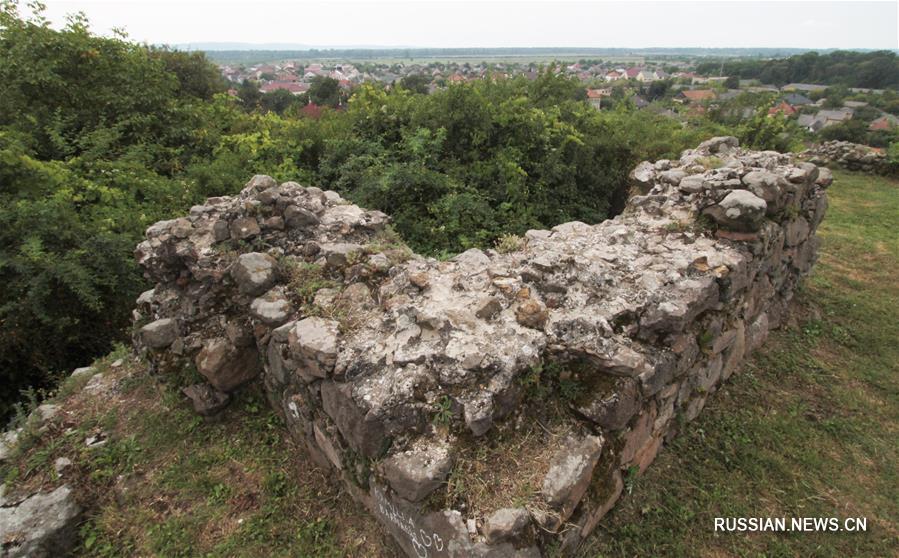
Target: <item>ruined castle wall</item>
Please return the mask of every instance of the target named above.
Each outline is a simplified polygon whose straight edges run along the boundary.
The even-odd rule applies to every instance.
[[[717,389],[783,320],[789,299],[815,260],[818,243],[814,233],[826,211],[830,172],[778,153],[745,151],[730,137],[710,140],[676,160],[640,164],[632,175],[646,194],[632,198],[621,216],[595,225],[573,222],[526,234],[519,249],[508,252],[469,250],[446,262],[412,255],[389,232],[387,215],[354,207],[334,193],[255,176],[238,196],[211,199],[184,218],[154,224],[136,255],[155,286],[137,301],[135,342],[160,373],[193,365],[207,381],[186,391],[199,412],[212,413],[228,402],[228,393],[248,382],[261,381],[289,429],[319,466],[329,468],[390,532],[409,556],[537,556],[551,543],[573,550],[622,495],[624,471],[647,468],[665,441],[697,416]]]
[[[893,165],[890,165],[885,154],[881,151],[862,144],[857,144],[845,141],[833,140],[816,145],[800,153],[799,157],[812,163],[818,165],[836,166],[847,170],[878,174],[890,174],[893,170]]]

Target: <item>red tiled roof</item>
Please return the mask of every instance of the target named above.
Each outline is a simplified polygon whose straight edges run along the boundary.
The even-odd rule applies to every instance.
[[[788,103],[782,101],[781,103],[771,108],[767,114],[772,115],[779,113],[789,116],[796,113],[796,109]]]
[[[603,91],[604,90],[598,89],[587,89],[587,97],[590,98],[602,98],[600,97],[606,96]]]
[[[872,131],[881,130],[889,130],[896,126],[895,122],[891,120],[887,117],[883,116],[871,122],[868,129]]]

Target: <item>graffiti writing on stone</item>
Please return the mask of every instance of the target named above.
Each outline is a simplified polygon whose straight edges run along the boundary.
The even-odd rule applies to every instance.
[[[431,551],[442,552],[444,548],[444,541],[436,532],[428,531],[418,527],[413,519],[407,515],[388,499],[382,491],[376,487],[374,493],[379,513],[389,522],[401,530],[409,539],[411,545],[419,558],[427,558],[431,555]]]

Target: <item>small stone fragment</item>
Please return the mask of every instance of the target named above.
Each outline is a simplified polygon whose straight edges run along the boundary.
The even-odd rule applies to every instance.
[[[449,454],[447,447],[438,445],[401,452],[384,460],[381,465],[381,470],[390,486],[402,497],[412,502],[417,502],[423,499],[435,490],[444,482],[452,467],[452,460]]]
[[[195,384],[182,389],[182,393],[191,400],[195,412],[204,416],[213,416],[226,407],[230,401],[230,395],[220,391],[208,384]]]
[[[171,345],[178,336],[178,325],[176,320],[169,318],[164,318],[150,323],[142,327],[140,331],[141,337],[144,343],[152,349],[162,349]]]
[[[478,302],[478,308],[475,313],[476,316],[481,319],[488,320],[503,310],[503,308],[500,299],[496,297],[487,297]]]
[[[530,515],[526,509],[522,508],[503,508],[496,511],[488,517],[485,523],[483,531],[488,543],[495,544],[502,542],[516,540],[520,538],[530,523]]]
[[[516,318],[518,323],[526,327],[537,329],[542,329],[548,318],[548,312],[545,306],[541,303],[533,298],[529,298],[519,304],[516,310]]]
[[[72,465],[72,460],[66,457],[58,457],[54,462],[54,469],[58,476],[62,476],[65,471]]]
[[[267,254],[253,252],[243,254],[238,257],[231,270],[231,275],[237,284],[240,292],[253,296],[257,296],[268,290],[276,282],[276,260]]]
[[[230,235],[232,239],[239,240],[246,240],[257,236],[262,232],[256,219],[251,217],[237,218],[230,225]]]
[[[333,370],[337,357],[339,333],[339,325],[338,321],[315,317],[299,320],[289,332],[288,342],[293,358],[310,373],[315,376],[324,378]]]
[[[603,446],[603,441],[601,437],[590,435],[581,437],[571,436],[566,439],[550,461],[550,467],[544,479],[542,487],[542,494],[546,502],[559,513],[561,521],[566,521],[583,496],[589,484],[594,469],[599,459]]]

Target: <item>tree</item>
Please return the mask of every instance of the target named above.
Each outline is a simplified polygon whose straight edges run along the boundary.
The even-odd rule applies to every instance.
[[[738,89],[740,84],[740,80],[739,76],[735,75],[730,75],[724,82],[725,88],[730,89]]]
[[[254,110],[260,106],[263,95],[256,83],[245,79],[241,84],[237,91],[238,98],[242,101],[244,108],[248,111]]]
[[[341,99],[339,82],[335,79],[329,77],[317,76],[312,81],[307,94],[310,101],[317,105],[335,108],[340,105]]]
[[[146,286],[135,265],[132,250],[150,223],[183,211],[199,200],[195,188],[175,176],[193,159],[208,157],[220,126],[230,121],[229,108],[206,100],[216,81],[203,58],[153,50],[126,41],[123,37],[101,38],[91,35],[83,17],[75,16],[59,31],[50,28],[39,9],[31,19],[20,18],[15,2],[5,2],[0,10],[0,191],[0,337],[0,418],[6,417],[20,389],[51,387],[57,375],[108,351],[115,340],[125,340],[134,297]]]
[[[429,76],[421,74],[415,74],[404,77],[400,81],[400,85],[404,88],[415,93],[422,94],[428,94],[431,81]]]
[[[646,94],[647,100],[652,101],[659,99],[664,98],[671,88],[671,80],[655,80],[649,84]]]
[[[867,143],[868,132],[867,125],[863,122],[854,118],[847,121],[823,128],[819,133],[820,138],[825,141],[832,140],[848,141],[855,143]]]
[[[172,50],[167,47],[161,48],[152,47],[150,51],[151,55],[162,62],[164,69],[177,77],[179,84],[179,95],[206,100],[211,100],[214,95],[227,90],[227,85],[218,68],[208,61],[205,54],[201,52],[185,52]]]
[[[278,114],[282,114],[291,107],[298,106],[303,104],[299,97],[293,95],[290,91],[283,89],[276,89],[278,90],[263,94],[260,98],[259,104],[262,109],[267,111],[274,112]]]

